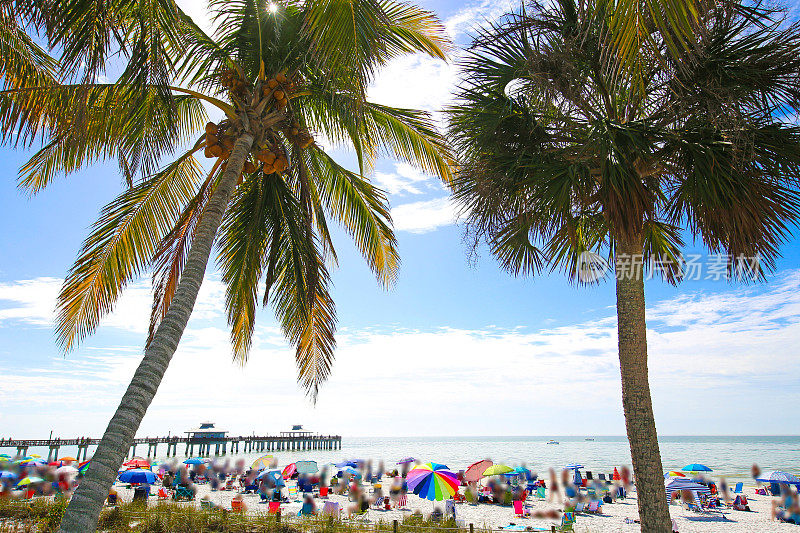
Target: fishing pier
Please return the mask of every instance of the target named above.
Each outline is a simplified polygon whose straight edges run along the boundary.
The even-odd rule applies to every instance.
[[[304,431],[294,431],[282,432],[277,435],[228,436],[225,432],[187,432],[187,436],[145,437],[135,437],[128,456],[136,455],[137,446],[147,447],[147,457],[157,457],[159,445],[166,445],[166,457],[177,457],[179,446],[183,448],[184,456],[223,456],[229,453],[240,453],[281,451],[340,450],[342,438],[338,435],[322,435]],[[89,447],[98,445],[101,440],[97,438],[79,437],[74,438],[24,439],[10,439],[0,438],[0,448],[15,448],[18,456],[26,456],[30,447],[49,448],[48,461],[57,461],[62,447],[76,447],[78,461],[87,459]]]

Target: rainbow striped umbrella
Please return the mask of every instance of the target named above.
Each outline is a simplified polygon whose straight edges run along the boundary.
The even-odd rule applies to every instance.
[[[445,465],[434,463],[426,463],[428,464],[418,465],[409,472],[406,479],[409,487],[414,493],[423,498],[433,501],[448,499],[452,497],[458,488],[459,482],[455,474],[449,471]]]

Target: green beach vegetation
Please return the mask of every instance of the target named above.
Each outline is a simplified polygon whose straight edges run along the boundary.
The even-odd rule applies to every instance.
[[[559,270],[579,285],[602,280],[594,268],[606,266],[616,281],[616,302],[623,405],[634,470],[643,532],[670,532],[669,512],[663,494],[663,473],[648,379],[644,284],[646,275],[658,276],[675,285],[682,279],[684,236],[691,235],[712,253],[724,253],[726,270],[733,279],[760,278],[774,266],[780,247],[800,218],[800,130],[792,121],[800,107],[800,26],[783,21],[784,13],[741,2],[699,2],[695,27],[689,40],[672,55],[669,40],[656,31],[656,23],[624,63],[616,53],[610,6],[604,1],[559,0],[554,7],[526,7],[479,31],[464,61],[457,103],[449,109],[449,133],[461,164],[451,186],[476,243],[486,242],[502,266],[517,276]]]
[[[391,533],[429,533],[455,530],[457,526],[454,520],[429,521],[420,516],[409,516],[395,524],[391,521],[365,523],[356,517],[352,519],[341,519],[319,515],[310,517],[284,516],[280,518],[266,513],[244,514],[218,509],[199,509],[193,506],[164,502],[147,506],[137,503],[126,503],[101,510],[96,530],[108,533],[223,533],[354,533],[368,531]],[[28,502],[0,499],[0,533],[55,533],[68,503],[62,499],[38,499]],[[476,524],[472,531],[485,531]]]
[[[246,361],[258,306],[271,304],[284,334],[295,347],[299,381],[312,397],[329,374],[334,355],[336,315],[329,289],[329,265],[337,260],[328,222],[338,223],[346,230],[382,285],[390,285],[396,277],[399,259],[385,195],[364,177],[377,155],[384,152],[449,181],[451,160],[444,142],[425,112],[373,104],[365,99],[366,89],[378,68],[394,57],[417,52],[445,60],[449,42],[436,16],[407,3],[292,2],[276,4],[246,0],[232,2],[216,0],[210,3],[217,32],[209,36],[174,5],[159,20],[165,37],[142,58],[161,68],[158,81],[125,75],[115,83],[54,83],[3,93],[0,114],[25,137],[41,136],[45,146],[21,169],[21,185],[32,194],[47,186],[57,174],[70,173],[97,162],[119,157],[126,169],[141,169],[141,179],[126,171],[131,186],[105,207],[65,281],[58,299],[56,327],[59,344],[67,351],[94,331],[102,317],[110,311],[130,280],[152,270],[154,298],[150,332],[143,359],[104,434],[87,473],[66,510],[60,531],[91,531],[119,467],[156,392],[190,316],[215,245],[223,282],[235,360]],[[359,161],[359,173],[341,167],[316,141],[318,137],[353,149]],[[199,155],[213,159],[209,173],[201,166]],[[223,117],[207,123],[206,107]]]

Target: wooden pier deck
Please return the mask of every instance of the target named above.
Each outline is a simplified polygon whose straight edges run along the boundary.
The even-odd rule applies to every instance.
[[[194,438],[178,436],[156,437],[136,437],[129,452],[129,456],[136,455],[137,446],[147,445],[147,457],[157,457],[158,445],[166,445],[166,456],[176,457],[179,444],[184,446],[184,456],[212,456],[223,456],[229,453],[242,453],[280,451],[341,450],[341,435],[321,435],[305,433],[298,435],[293,435],[285,432],[280,435],[248,436],[231,436],[207,438]],[[84,437],[71,438],[29,439],[8,439],[0,438],[0,448],[16,448],[17,455],[24,457],[31,446],[49,448],[48,461],[57,461],[61,447],[77,447],[77,460],[87,459],[88,447],[98,445],[101,439]]]

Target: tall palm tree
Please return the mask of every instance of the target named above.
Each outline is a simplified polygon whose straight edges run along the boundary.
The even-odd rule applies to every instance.
[[[773,268],[780,246],[800,217],[800,129],[793,123],[800,105],[800,27],[783,22],[782,13],[734,2],[701,4],[693,37],[675,58],[666,53],[668,45],[655,30],[635,52],[633,69],[618,60],[606,1],[559,0],[554,8],[528,7],[480,30],[465,60],[457,102],[448,110],[449,130],[460,165],[451,185],[476,245],[485,242],[504,268],[514,274],[533,275],[546,270],[563,270],[577,283],[595,282],[600,274],[590,268],[610,264],[615,275],[622,399],[636,482],[642,531],[670,532],[669,515],[663,490],[663,474],[648,380],[644,284],[646,274],[653,272],[676,284],[683,275],[681,250],[687,237],[701,241],[711,252],[725,254],[731,276],[746,275],[749,268],[759,278]]]
[[[313,398],[329,373],[334,353],[335,309],[329,290],[329,265],[337,261],[328,223],[331,218],[346,229],[382,285],[394,281],[399,263],[386,197],[363,176],[380,152],[399,157],[447,180],[451,162],[446,147],[427,113],[371,103],[364,96],[376,69],[398,55],[420,52],[444,60],[449,45],[443,27],[432,14],[409,4],[385,0],[311,2],[292,1],[269,5],[257,0],[212,0],[216,33],[209,36],[181,12],[174,31],[181,43],[181,57],[159,58],[170,69],[169,94],[145,79],[113,84],[79,84],[28,88],[0,94],[0,113],[28,135],[44,135],[46,143],[21,170],[21,185],[35,193],[57,176],[123,153],[151,167],[184,145],[170,163],[131,186],[105,207],[58,294],[57,341],[68,351],[94,331],[104,314],[110,312],[127,283],[150,268],[153,272],[154,296],[150,333],[142,360],[97,449],[88,472],[70,502],[61,525],[61,532],[93,531],[102,504],[185,329],[216,241],[218,263],[227,288],[225,301],[235,359],[245,361],[251,344],[258,302],[271,303],[285,335],[295,346],[299,380]],[[359,161],[359,173],[343,168],[323,149],[323,143],[351,145]],[[86,103],[84,128],[77,132],[71,112],[77,101]],[[224,118],[206,123],[204,105],[215,109]],[[24,113],[33,99],[39,104],[33,121]],[[199,153],[213,160],[207,173],[198,160]]]

